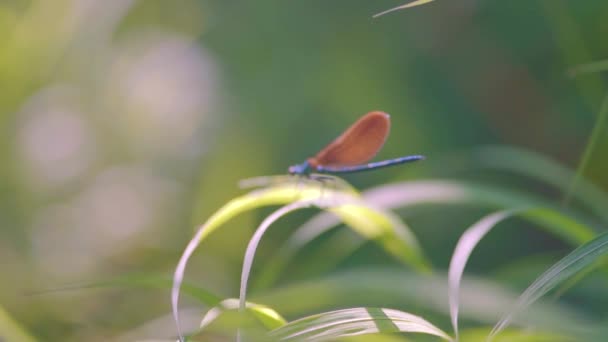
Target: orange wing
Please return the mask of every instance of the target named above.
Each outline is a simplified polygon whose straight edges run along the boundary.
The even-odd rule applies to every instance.
[[[317,154],[316,156],[308,159],[309,164],[313,167],[320,165],[337,167],[342,166],[348,166],[362,164],[374,157],[383,145],[388,135],[390,128],[390,118],[388,114],[378,111],[368,112],[351,126],[341,135]]]

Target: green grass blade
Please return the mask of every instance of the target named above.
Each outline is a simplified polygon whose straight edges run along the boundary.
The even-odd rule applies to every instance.
[[[329,189],[321,189],[316,182],[306,179],[302,179],[300,184],[290,181],[285,182],[281,175],[279,183],[269,188],[264,188],[253,191],[230,201],[211,216],[204,224],[200,226],[195,235],[187,245],[179,261],[174,274],[171,295],[172,310],[178,331],[180,341],[184,339],[180,328],[178,311],[180,290],[188,261],[200,244],[213,232],[226,222],[240,213],[260,207],[270,205],[275,205],[287,203],[300,199],[304,200],[314,198],[319,198],[326,193],[330,197],[335,190]],[[271,183],[274,177],[267,177],[266,179]]]
[[[272,336],[284,341],[322,341],[333,340],[341,337],[362,335],[378,333],[392,333],[397,332],[420,333],[437,336],[446,341],[453,341],[446,333],[421,317],[408,313],[396,310],[383,308],[352,308],[318,314],[299,319],[289,323],[271,333]]]
[[[608,116],[608,94],[606,94],[603,101],[598,114],[597,119],[585,148],[582,158],[577,168],[576,173],[571,182],[564,198],[564,203],[568,202],[572,193],[577,186],[584,173],[586,168],[600,138],[600,133],[604,130]]]
[[[322,186],[319,182],[308,179],[301,179],[295,182],[289,177],[290,181],[274,184],[272,177],[265,179],[272,186],[253,191],[229,202],[208,219],[199,229],[182,254],[174,274],[171,298],[172,304],[172,309],[178,328],[179,324],[178,308],[180,288],[183,281],[187,263],[194,252],[203,241],[214,231],[231,218],[245,211],[254,209],[261,206],[283,204],[298,201],[310,201],[307,206],[312,205],[323,208],[331,212],[360,234],[370,239],[377,241],[390,253],[394,254],[405,262],[421,270],[428,270],[428,263],[422,255],[416,240],[412,233],[400,226],[396,220],[388,213],[377,209],[362,201],[358,195],[345,186],[334,189]],[[182,336],[181,331],[177,333]]]
[[[390,229],[383,231],[378,231],[378,222],[386,217],[383,214],[376,213],[372,210],[363,202],[352,196],[341,196],[332,199],[333,206],[327,209],[339,215],[345,222],[371,239],[381,239],[381,244],[388,250],[394,254],[402,257],[402,260],[414,260],[420,262],[424,261],[421,259],[414,259],[420,255],[416,241],[413,236],[403,236],[400,238],[394,234],[395,230]],[[314,199],[312,200],[295,202],[281,208],[270,215],[262,222],[254,234],[247,247],[242,269],[239,302],[239,310],[244,311],[245,309],[248,281],[255,253],[262,237],[270,226],[272,224],[280,218],[293,211],[309,207],[314,205],[319,206],[318,200]],[[395,226],[394,222],[389,222],[390,226]],[[403,240],[407,244],[404,249]]]
[[[460,238],[454,251],[452,259],[450,263],[448,278],[449,288],[450,314],[456,337],[458,340],[458,320],[459,300],[460,284],[466,264],[473,250],[485,235],[499,223],[504,220],[514,215],[519,215],[523,217],[529,216],[544,217],[545,222],[555,222],[556,218],[556,212],[550,210],[540,209],[533,209],[531,210],[518,210],[502,211],[488,215],[466,230]],[[561,218],[557,216],[558,221]]]
[[[280,218],[295,210],[306,208],[314,205],[319,201],[315,200],[311,200],[307,201],[301,201],[292,203],[282,207],[267,217],[256,230],[253,236],[249,242],[246,250],[242,268],[241,277],[239,296],[239,311],[244,311],[246,308],[246,298],[248,281],[256,250],[262,237],[269,227]]]
[[[526,309],[548,292],[593,264],[600,260],[601,257],[608,252],[608,233],[603,233],[591,241],[581,246],[562,259],[551,267],[528,287],[520,297],[513,308],[496,324],[489,337],[491,339],[510,324],[513,317]]]
[[[34,342],[37,340],[33,337],[24,329],[0,306],[0,341],[13,341],[30,342]]]
[[[464,232],[457,243],[452,257],[450,263],[448,277],[448,285],[450,309],[450,316],[456,340],[457,342],[459,337],[458,326],[459,295],[462,278],[466,264],[473,250],[484,236],[499,223],[505,219],[513,215],[514,211],[502,211],[484,217]]]
[[[407,4],[392,8],[374,15],[373,17],[376,18],[389,13],[400,10],[417,6],[426,4],[431,2],[435,0],[416,0]]]

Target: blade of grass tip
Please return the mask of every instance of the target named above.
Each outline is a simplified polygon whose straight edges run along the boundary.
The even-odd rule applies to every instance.
[[[448,275],[448,286],[450,313],[451,320],[455,335],[455,341],[459,340],[458,321],[459,299],[460,286],[465,266],[473,250],[484,236],[494,227],[500,222],[513,215],[516,211],[501,211],[486,216],[473,225],[465,231],[459,240],[456,246],[450,263]]]
[[[395,11],[413,7],[429,3],[435,0],[417,0],[401,6],[400,6],[381,12],[377,14],[373,15],[373,19],[381,16]]]
[[[577,274],[600,259],[604,254],[608,253],[608,232],[600,235],[591,241],[579,247],[556,263],[534,281],[522,294],[518,299],[512,309],[495,325],[486,341],[491,341],[494,337],[508,326],[515,315],[522,311],[559,284]]]
[[[608,116],[608,94],[606,94],[599,111],[598,116],[590,137],[587,143],[581,160],[577,168],[576,172],[564,197],[563,202],[565,206],[569,201],[573,191],[576,187],[579,180],[582,176],[585,170],[591,156],[598,142],[601,133],[606,123]]]
[[[575,77],[585,73],[592,73],[604,71],[608,71],[608,59],[579,65],[578,65],[568,70],[568,76]]]

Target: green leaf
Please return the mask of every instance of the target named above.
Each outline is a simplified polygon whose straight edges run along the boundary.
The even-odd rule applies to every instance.
[[[317,314],[299,319],[273,331],[271,335],[283,341],[325,341],[347,336],[361,335],[379,333],[405,332],[410,333],[420,333],[437,336],[448,341],[453,341],[446,333],[429,322],[418,316],[397,310],[382,308],[352,308]]]
[[[596,238],[581,246],[556,263],[532,283],[522,294],[513,307],[495,326],[489,337],[492,338],[509,325],[514,316],[529,308],[535,302],[541,297],[560,284],[583,271],[588,267],[599,261],[603,255],[608,252],[608,232],[600,235]],[[604,328],[603,334],[607,333]]]
[[[595,122],[592,132],[587,141],[583,155],[578,165],[575,175],[571,181],[567,192],[566,193],[564,201],[567,203],[572,193],[576,188],[582,178],[589,161],[599,142],[600,136],[604,129],[608,120],[608,94],[605,95]]]

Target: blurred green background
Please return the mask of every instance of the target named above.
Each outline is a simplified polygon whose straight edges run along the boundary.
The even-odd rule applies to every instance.
[[[152,290],[114,288],[38,293],[69,286],[106,280],[124,274],[143,273],[170,276],[183,249],[196,227],[228,200],[244,192],[237,187],[238,180],[255,176],[286,173],[287,167],[315,153],[361,115],[373,109],[391,113],[393,132],[377,159],[424,153],[427,162],[345,177],[360,189],[392,181],[434,178],[455,178],[526,187],[559,202],[564,195],[507,173],[476,168],[467,157],[484,145],[512,145],[540,153],[576,169],[591,133],[607,86],[601,73],[569,77],[569,68],[608,57],[608,2],[603,0],[461,1],[438,0],[430,4],[372,19],[374,13],[399,5],[402,1],[218,1],[184,0],[173,1],[2,0],[0,8],[0,305],[31,334],[43,341],[103,341],[120,336],[170,312],[168,289]],[[236,297],[243,253],[252,231],[269,210],[241,216],[209,239],[195,256],[187,278],[226,297]],[[455,241],[485,211],[454,206],[416,209],[405,214],[436,267],[446,270]],[[470,270],[484,275],[522,256],[562,253],[570,248],[553,238],[516,224],[489,237],[471,261]],[[607,132],[603,132],[583,174],[601,189],[608,187]],[[254,269],[262,267],[297,224],[314,211],[293,215],[265,238]],[[366,246],[337,268],[395,263],[372,245]],[[280,280],[284,283],[314,275],[315,264],[301,259]],[[577,303],[592,312],[602,301]],[[175,333],[168,324],[164,337]]]

